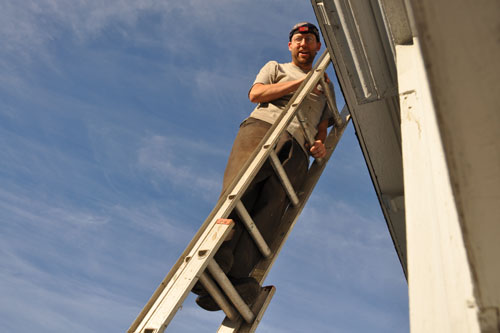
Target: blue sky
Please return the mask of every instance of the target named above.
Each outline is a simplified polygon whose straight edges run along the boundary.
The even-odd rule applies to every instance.
[[[290,27],[301,20],[316,21],[309,1],[180,1],[4,0],[0,2],[0,322],[4,332],[125,332],[209,213],[218,198],[224,166],[239,124],[254,108],[245,96],[257,73],[268,60],[289,61],[287,38]],[[353,129],[350,125],[266,282],[278,288],[257,332],[408,332],[407,286],[389,235]],[[214,332],[224,315],[200,310],[190,295],[166,332]],[[336,85],[339,108],[345,104]]]

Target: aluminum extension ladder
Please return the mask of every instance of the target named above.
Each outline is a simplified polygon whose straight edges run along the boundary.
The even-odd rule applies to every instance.
[[[195,284],[199,280],[225,313],[226,317],[219,328],[218,333],[254,332],[270,302],[275,290],[274,286],[263,287],[257,299],[251,308],[243,301],[227,277],[213,258],[215,254],[233,227],[234,222],[226,217],[235,209],[263,255],[263,257],[254,269],[251,274],[261,285],[268,273],[299,216],[350,119],[347,107],[339,114],[332,91],[324,79],[324,73],[331,60],[327,49],[323,54],[294,95],[281,115],[276,121],[262,140],[259,147],[253,154],[219,200],[215,207],[173,267],[161,283],[129,329],[127,333],[159,333],[163,332]],[[315,140],[304,125],[304,111],[300,107],[306,97],[319,82],[322,86],[330,109],[333,113],[335,126],[331,129],[325,142],[326,156],[320,160],[315,160],[309,169],[305,182],[298,191],[294,190],[274,150],[280,136],[296,115],[301,124],[308,142],[312,144]],[[266,244],[240,199],[268,157],[278,175],[291,202],[283,217],[273,244]]]

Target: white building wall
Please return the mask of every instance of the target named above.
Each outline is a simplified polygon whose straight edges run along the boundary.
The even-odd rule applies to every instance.
[[[473,282],[460,226],[457,207],[454,199],[434,108],[417,37],[411,46],[396,46],[396,51],[401,112],[401,128],[405,194],[410,314],[410,327],[412,333],[447,332],[480,332],[473,290]]]
[[[448,176],[451,183],[474,286],[474,293],[479,311],[479,322],[483,333],[500,332],[500,125],[500,0],[409,0],[421,44],[421,48],[433,100],[435,113],[448,167]]]

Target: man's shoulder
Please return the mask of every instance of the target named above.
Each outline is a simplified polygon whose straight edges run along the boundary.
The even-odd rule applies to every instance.
[[[274,60],[270,60],[263,66],[261,70],[276,73],[284,73],[297,72],[297,73],[301,72],[301,70],[291,62],[283,63]]]
[[[263,69],[273,69],[278,68],[280,64],[276,61],[275,60],[271,60],[267,62],[262,68]]]
[[[288,81],[297,79],[301,78],[304,74],[300,69],[291,62],[287,63],[280,63],[274,60],[270,60],[261,69],[258,74],[253,84],[259,83],[268,84],[276,83],[282,81]]]
[[[266,63],[260,70],[258,77],[263,75],[265,76],[274,77],[278,76],[280,72],[283,72],[281,65],[283,65],[274,60],[271,60]]]
[[[267,62],[265,66],[276,66],[293,67],[297,67],[291,62],[286,62],[282,63],[275,60],[271,60]]]
[[[269,60],[263,67],[281,68],[290,69],[294,69],[297,67],[291,62],[281,63],[277,61],[273,60]]]

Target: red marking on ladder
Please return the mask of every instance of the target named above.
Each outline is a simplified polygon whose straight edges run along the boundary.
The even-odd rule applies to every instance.
[[[218,219],[216,222],[216,224],[220,224],[229,225],[233,223],[233,220],[231,219]]]

